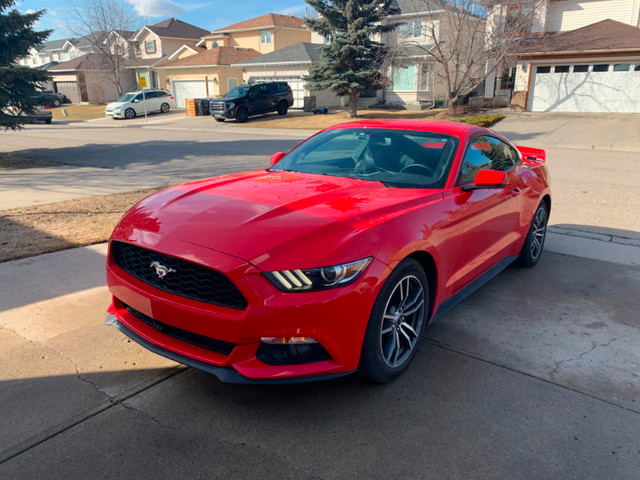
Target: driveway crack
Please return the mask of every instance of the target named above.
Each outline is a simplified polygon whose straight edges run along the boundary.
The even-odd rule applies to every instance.
[[[567,363],[581,360],[585,356],[591,353],[596,349],[610,346],[613,342],[634,334],[622,335],[624,336],[615,337],[611,339],[605,343],[592,342],[592,347],[576,356],[566,359],[560,360],[554,363],[554,368],[549,371],[549,375],[552,380],[556,382],[556,377],[562,365]]]

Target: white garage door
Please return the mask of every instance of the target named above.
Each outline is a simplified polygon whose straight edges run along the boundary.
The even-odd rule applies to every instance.
[[[532,88],[529,94],[529,111],[586,112],[614,112],[629,113],[640,112],[640,63],[629,62],[627,63],[568,64],[562,65],[541,65],[533,67],[531,84]]]
[[[172,80],[171,83],[172,92],[175,98],[177,108],[186,108],[185,99],[190,98],[207,98],[207,94],[205,80]],[[209,79],[209,97],[214,97],[213,81]]]
[[[252,77],[248,80],[250,84],[262,82],[283,81],[288,83],[292,90],[294,101],[293,108],[303,108],[305,92],[304,87],[304,82],[299,76],[274,76],[272,77]]]

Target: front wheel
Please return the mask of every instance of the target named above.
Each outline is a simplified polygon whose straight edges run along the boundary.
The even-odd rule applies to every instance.
[[[239,108],[236,114],[236,121],[239,123],[245,123],[248,119],[248,111],[244,108]]]
[[[537,264],[542,253],[546,236],[546,230],[548,218],[548,208],[545,201],[542,201],[538,207],[532,221],[523,246],[518,259],[518,264],[523,267],[527,268],[532,267]]]
[[[53,100],[53,107],[59,107],[61,105],[61,101],[57,98]]]
[[[288,110],[288,105],[286,101],[281,101],[278,105],[277,109],[277,113],[282,116],[286,115]]]
[[[125,117],[128,119],[132,119],[136,117],[136,113],[134,109],[130,108],[129,108],[125,110]]]
[[[358,371],[360,375],[379,383],[386,383],[397,377],[407,369],[416,352],[417,344],[428,314],[429,296],[428,281],[424,270],[416,260],[407,258],[396,267],[384,284],[374,304],[365,335]]]
[[[167,103],[163,103],[161,106],[161,111],[162,113],[166,113],[170,111],[170,105]]]

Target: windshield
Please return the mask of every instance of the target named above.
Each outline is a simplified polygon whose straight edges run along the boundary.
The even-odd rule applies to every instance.
[[[134,98],[136,94],[134,93],[129,93],[125,94],[116,101],[117,102],[129,102]]]
[[[284,156],[271,170],[276,171],[292,171],[378,181],[389,187],[404,188],[441,188],[445,186],[458,143],[456,137],[437,133],[408,130],[365,128],[327,130],[311,138]]]
[[[247,93],[249,91],[250,87],[249,85],[241,85],[243,86],[239,86],[235,87],[231,90],[225,95],[225,98],[235,98],[244,97]]]

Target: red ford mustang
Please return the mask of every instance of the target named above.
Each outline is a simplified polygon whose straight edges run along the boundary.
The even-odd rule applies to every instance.
[[[426,325],[516,260],[524,267],[535,266],[542,252],[551,204],[544,150],[515,146],[489,129],[451,122],[365,121],[334,126],[318,133],[286,153],[273,154],[271,168],[203,180],[167,188],[141,201],[121,219],[110,240],[106,274],[113,299],[106,321],[155,353],[206,371],[227,382],[287,382],[325,379],[356,372],[378,382],[390,381],[405,371],[415,354],[417,342]]]

